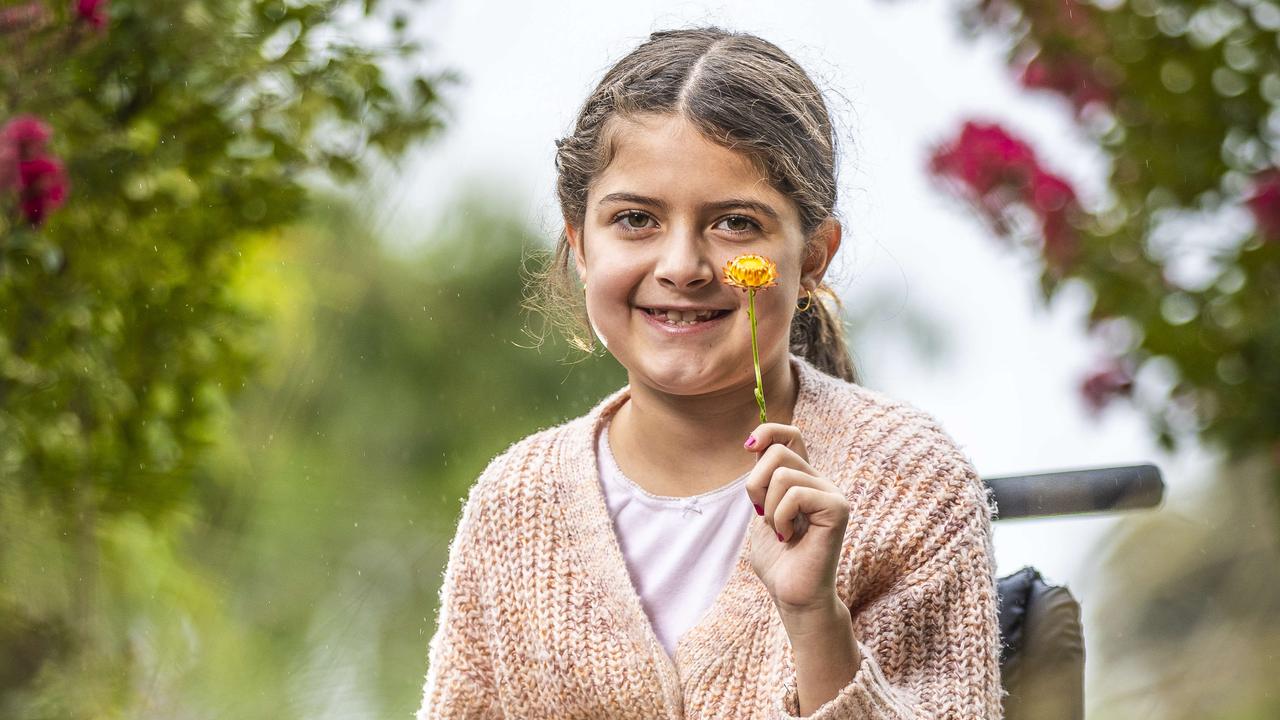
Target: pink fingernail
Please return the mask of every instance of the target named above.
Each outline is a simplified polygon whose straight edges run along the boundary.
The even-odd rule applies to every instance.
[[[745,443],[745,447],[749,448],[753,448],[756,444],[756,440],[753,436],[749,436]]]
[[[777,537],[780,542],[784,541],[783,537],[780,533],[776,533]]]
[[[761,505],[753,503],[753,506],[758,516],[763,516],[763,509]]]

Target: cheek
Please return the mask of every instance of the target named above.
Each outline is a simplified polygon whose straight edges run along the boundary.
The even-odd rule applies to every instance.
[[[792,297],[787,290],[780,286],[769,290],[779,292],[772,297],[767,309],[770,314],[771,326],[775,331],[784,334],[788,335],[795,311],[795,306],[791,299]]]
[[[792,311],[786,295],[782,293],[774,293],[782,287],[776,287],[757,292],[755,300],[756,324],[757,335],[762,341],[777,342],[781,338],[789,338],[792,316]],[[750,343],[750,319],[748,311],[748,301],[745,294],[741,298],[737,321],[745,328],[742,332],[746,342]]]

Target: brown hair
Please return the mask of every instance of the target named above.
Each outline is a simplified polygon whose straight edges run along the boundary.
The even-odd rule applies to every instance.
[[[815,230],[836,212],[837,189],[836,138],[822,94],[803,70],[778,46],[753,35],[705,27],[656,32],[609,70],[582,106],[571,135],[556,141],[557,194],[563,216],[584,227],[589,185],[611,162],[613,149],[609,120],[645,113],[679,115],[689,120],[709,140],[747,155],[779,192],[796,202],[806,242],[812,251]],[[590,328],[566,233],[562,229],[553,255],[545,268],[533,271],[524,307],[539,311],[564,332],[572,346],[593,353],[597,341]],[[846,345],[838,298],[824,282],[813,294],[812,307],[795,315],[791,326],[790,349],[830,375],[857,383],[856,369]],[[830,309],[824,299],[834,301],[836,309]]]

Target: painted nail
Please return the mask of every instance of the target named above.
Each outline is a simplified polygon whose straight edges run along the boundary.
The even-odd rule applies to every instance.
[[[783,538],[783,537],[780,533],[776,533],[777,537],[777,538],[780,542],[784,541]]]
[[[753,448],[756,444],[756,440],[753,436],[749,436],[745,443],[745,447],[749,448]]]
[[[753,503],[753,506],[758,516],[763,516],[763,509],[761,505]]]

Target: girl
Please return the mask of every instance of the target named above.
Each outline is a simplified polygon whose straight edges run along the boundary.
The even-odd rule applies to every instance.
[[[489,464],[470,491],[450,551],[419,718],[1000,718],[999,646],[989,497],[967,458],[929,415],[858,385],[836,314],[824,304],[823,276],[842,239],[836,208],[835,138],[820,91],[786,53],[756,36],[704,28],[657,33],[610,69],[583,106],[572,134],[557,143],[558,194],[566,225],[542,289],[547,307],[570,309],[627,370],[629,382],[582,417],[519,440]],[[767,256],[778,265],[777,286],[756,292],[758,350],[769,422],[759,422],[747,295],[722,281],[725,262],[745,252]],[[583,284],[580,307],[572,273]]]

